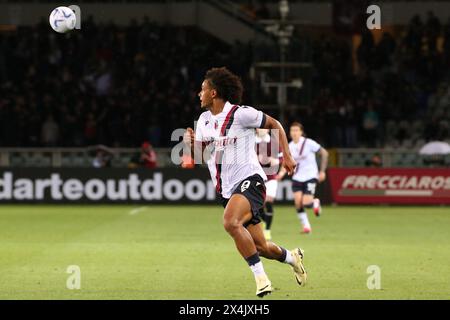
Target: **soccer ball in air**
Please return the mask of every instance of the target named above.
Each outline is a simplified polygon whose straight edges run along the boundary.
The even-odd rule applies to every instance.
[[[65,33],[69,31],[74,29],[76,24],[76,17],[74,12],[70,8],[63,6],[61,6],[54,9],[51,13],[49,19],[50,24],[53,29],[54,30],[59,33]]]

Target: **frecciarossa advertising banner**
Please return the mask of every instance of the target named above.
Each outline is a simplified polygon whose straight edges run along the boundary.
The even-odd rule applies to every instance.
[[[370,168],[330,168],[328,172],[328,176],[331,187],[333,202],[340,204],[370,204],[374,203],[393,204],[450,204],[450,168],[433,169],[385,168],[374,169]]]

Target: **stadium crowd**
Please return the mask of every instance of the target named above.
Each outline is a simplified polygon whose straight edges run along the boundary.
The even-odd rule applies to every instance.
[[[429,11],[427,20],[424,24],[418,16],[414,17],[405,31],[405,35],[397,39],[388,33],[384,33],[381,40],[376,44],[372,33],[368,31],[362,34],[361,42],[356,52],[359,71],[355,74],[351,59],[352,53],[348,43],[327,37],[318,40],[314,46],[314,64],[315,68],[313,102],[301,116],[309,133],[314,137],[323,138],[325,145],[345,147],[368,146],[366,147],[400,146],[409,147],[418,146],[429,140],[450,140],[450,18],[444,28],[433,14]]]
[[[84,22],[82,30],[63,36],[50,32],[46,21],[32,28],[20,28],[14,33],[0,33],[0,147],[65,146],[87,146],[101,143],[113,147],[136,147],[147,140],[155,147],[169,146],[172,129],[192,126],[192,120],[200,113],[197,95],[201,81],[207,66],[225,65],[242,76],[247,88],[252,57],[252,44],[238,43],[232,47],[193,27],[157,26],[146,19],[142,22],[132,21],[128,27],[119,27],[113,24],[96,24],[91,18]],[[303,122],[309,135],[330,147],[372,147],[406,145],[434,139],[445,140],[450,138],[450,19],[444,26],[432,13],[428,13],[425,23],[418,16],[413,19],[402,37],[395,38],[387,32],[377,44],[370,32],[362,33],[362,40],[357,52],[358,72],[355,73],[350,42],[327,35],[312,40],[312,46],[314,71],[312,100],[310,104],[290,114],[288,121],[299,120]],[[252,104],[251,96],[247,93],[245,103]]]
[[[147,139],[155,146],[167,145],[172,129],[191,125],[193,114],[198,111],[198,87],[205,70],[203,64],[226,64],[230,61],[240,62],[227,47],[197,30],[189,28],[161,27],[154,25],[147,20],[140,24],[134,21],[126,28],[120,28],[114,25],[96,25],[92,19],[84,23],[82,30],[63,36],[50,32],[47,24],[43,22],[31,31],[26,28],[20,29],[13,35],[2,34],[0,64],[1,89],[0,100],[0,146],[81,146],[101,143],[115,147],[138,146]]]

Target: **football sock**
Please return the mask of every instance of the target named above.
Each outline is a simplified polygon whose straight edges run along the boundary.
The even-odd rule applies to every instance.
[[[294,260],[292,256],[291,252],[282,247],[278,247],[282,250],[282,254],[279,259],[276,259],[279,261],[284,263],[291,264],[291,266],[294,261]]]
[[[264,220],[266,224],[266,230],[270,230],[272,222],[273,216],[273,204],[267,201],[265,205],[266,209]]]
[[[311,228],[306,212],[305,212],[303,207],[299,208],[301,209],[297,209],[297,215],[300,221],[303,226],[304,227]]]
[[[256,253],[255,254],[247,258],[246,259],[246,260],[252,271],[255,277],[263,275],[265,275],[265,273],[262,262],[260,260],[259,255],[260,254]]]
[[[317,207],[320,206],[320,199],[316,198],[314,198],[313,203],[313,207]]]

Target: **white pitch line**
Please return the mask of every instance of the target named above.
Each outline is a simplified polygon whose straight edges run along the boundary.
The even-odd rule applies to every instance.
[[[136,208],[130,211],[129,212],[130,215],[135,215],[141,212],[146,210],[148,208],[145,206],[143,207]]]

